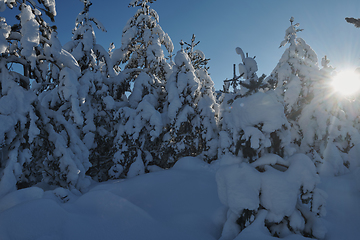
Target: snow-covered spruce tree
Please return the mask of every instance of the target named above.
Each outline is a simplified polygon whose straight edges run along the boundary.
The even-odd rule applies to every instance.
[[[0,60],[0,117],[1,121],[0,146],[1,151],[0,174],[0,196],[19,187],[25,187],[32,184],[38,180],[29,171],[30,165],[35,165],[31,153],[31,144],[33,143],[35,136],[39,134],[39,130],[36,125],[38,118],[36,115],[36,95],[31,89],[30,82],[34,79],[42,79],[41,71],[41,61],[37,61],[41,54],[37,51],[40,47],[40,36],[46,36],[52,30],[42,19],[41,12],[27,1],[23,3],[19,4],[15,1],[0,1],[0,10],[4,11],[7,7],[12,9],[18,5],[20,13],[17,17],[20,22],[12,26],[8,25],[5,18],[0,18]],[[52,14],[56,13],[49,3],[43,6],[45,10],[49,12],[53,10]],[[13,69],[13,64],[22,67],[23,72]]]
[[[39,118],[40,134],[37,143],[35,152],[42,153],[37,155],[38,160],[41,160],[43,165],[43,181],[47,183],[71,189],[76,188],[81,191],[85,191],[90,182],[84,175],[91,165],[88,160],[89,156],[88,150],[80,138],[81,132],[81,128],[84,119],[80,109],[80,97],[79,99],[80,85],[78,80],[81,75],[80,69],[76,62],[69,53],[67,53],[69,58],[65,60],[70,65],[70,60],[77,67],[77,71],[67,67],[62,67],[58,69],[53,68],[52,71],[59,71],[58,78],[54,79],[53,85],[39,95],[39,101],[42,107],[39,110]],[[51,48],[55,47],[52,44]],[[67,52],[62,49],[61,51]]]
[[[37,118],[34,112],[34,108],[32,104],[36,99],[36,95],[29,90],[29,78],[22,75],[16,72],[11,70],[11,64],[18,61],[15,56],[11,61],[7,39],[8,39],[11,31],[11,27],[7,25],[5,20],[1,18],[0,22],[1,26],[0,28],[2,41],[1,46],[0,75],[0,122],[1,126],[0,135],[0,193],[0,197],[8,192],[17,188],[17,184],[21,186],[28,182],[25,176],[26,172],[23,165],[30,164],[31,158],[30,144],[33,142],[34,136],[38,134],[38,130],[35,124]],[[26,60],[22,59],[24,64],[28,64]]]
[[[129,5],[131,7],[140,7],[134,16],[130,18],[123,30],[121,48],[113,50],[112,57],[114,64],[123,64],[125,69],[120,73],[124,80],[126,86],[130,86],[133,81],[133,87],[128,98],[128,106],[118,110],[119,124],[117,131],[116,143],[117,151],[113,159],[114,164],[109,173],[113,178],[138,175],[148,170],[147,167],[159,154],[158,150],[163,132],[163,124],[161,116],[165,99],[165,84],[168,77],[171,72],[171,67],[166,61],[162,48],[163,45],[170,54],[173,50],[173,45],[170,38],[162,29],[159,24],[159,17],[155,10],[151,9],[149,3],[154,2],[150,0],[132,0]]]
[[[32,145],[32,160],[37,169],[32,168],[32,172],[41,172],[44,182],[69,188],[76,188],[80,190],[85,190],[90,181],[85,177],[85,173],[90,165],[88,158],[88,151],[80,138],[80,133],[77,125],[81,125],[83,121],[80,110],[78,92],[79,87],[78,80],[80,76],[80,69],[75,59],[66,50],[62,49],[61,45],[54,31],[40,17],[38,9],[32,11],[36,14],[41,35],[39,43],[36,47],[35,53],[39,55],[34,61],[36,66],[31,87],[38,97],[36,104],[36,113],[37,119],[36,124],[39,130],[39,134],[34,139]],[[55,12],[55,1],[47,1],[45,5],[51,4]],[[32,0],[29,6],[36,8]],[[27,32],[32,32],[34,29],[27,29]]]
[[[218,192],[221,201],[228,209],[227,219],[220,240],[234,239],[239,235],[246,239],[246,227],[259,226],[273,236],[284,237],[290,234],[301,234],[308,237],[323,238],[325,231],[319,218],[324,215],[325,194],[315,187],[319,180],[314,164],[305,154],[293,154],[293,149],[288,146],[290,139],[289,124],[286,119],[283,106],[277,95],[271,90],[265,93],[259,92],[244,98],[239,98],[234,101],[228,115],[227,127],[231,127],[228,132],[221,131],[221,143],[223,147],[227,144],[226,153],[220,158],[223,166],[217,173]],[[232,135],[227,135],[229,131]]]
[[[96,18],[90,17],[89,11],[92,4],[90,1],[82,0],[84,4],[84,9],[77,17],[75,23],[72,40],[64,45],[64,49],[73,55],[77,62],[81,70],[81,76],[78,81],[79,83],[79,90],[78,95],[80,102],[80,108],[82,116],[84,119],[83,125],[79,125],[80,130],[80,136],[90,152],[90,162],[92,166],[87,173],[96,180],[102,181],[108,179],[108,171],[112,165],[112,159],[114,152],[113,142],[115,135],[115,127],[116,123],[114,119],[115,113],[122,101],[114,89],[118,88],[115,78],[117,79],[109,53],[100,45],[96,43],[96,38],[93,26],[94,23],[101,31],[106,31],[102,24]]]
[[[227,110],[223,109],[222,128],[220,134],[220,146],[222,167],[217,173],[218,193],[223,204],[229,207],[226,221],[220,240],[234,239],[238,236],[246,239],[246,227],[259,226],[273,236],[283,237],[293,233],[311,237],[322,238],[325,232],[318,217],[324,214],[324,193],[315,187],[319,180],[314,166],[310,159],[304,154],[294,154],[294,149],[290,147],[290,125],[285,117],[283,102],[273,89],[265,92],[259,91],[252,94],[238,95]],[[244,74],[257,73],[244,65]]]
[[[285,31],[285,39],[281,42],[280,47],[282,47],[289,43],[289,47],[286,49],[274,70],[272,71],[271,75],[266,78],[266,82],[273,86],[278,94],[283,97],[285,106],[285,112],[288,119],[292,126],[292,141],[298,144],[301,139],[301,132],[298,126],[297,121],[304,106],[308,104],[313,97],[312,88],[313,81],[319,78],[319,72],[317,55],[305,41],[301,38],[297,37],[297,33],[303,30],[298,28],[299,24],[293,24],[294,18],[290,18],[291,26]]]
[[[254,57],[253,58],[246,56],[241,48],[237,47],[235,52],[241,56],[242,62],[238,66],[239,75],[236,75],[236,64],[234,64],[233,74],[233,78],[229,80],[224,80],[224,87],[223,92],[219,98],[220,108],[221,109],[219,121],[220,125],[220,132],[219,137],[220,139],[219,156],[228,154],[228,153],[237,155],[235,149],[236,141],[234,142],[231,137],[233,134],[231,125],[232,123],[230,119],[229,115],[231,111],[233,102],[237,99],[248,96],[259,91],[267,85],[263,83],[264,76],[258,78],[257,73],[258,67]],[[230,86],[231,86],[234,91],[230,92]]]
[[[218,147],[218,127],[219,105],[216,100],[214,84],[206,69],[202,68],[196,70],[195,73],[200,82],[200,93],[199,97],[195,101],[196,109],[196,116],[199,120],[198,135],[198,152],[202,157],[203,161],[210,162],[217,159]]]
[[[5,115],[9,117],[6,124],[7,128],[4,131],[3,153],[4,167],[2,182],[7,182],[7,187],[1,188],[6,192],[17,183],[18,187],[24,187],[32,185],[40,181],[47,181],[42,174],[49,170],[48,166],[44,160],[51,158],[59,160],[50,170],[56,175],[63,179],[65,186],[72,186],[80,188],[85,178],[86,158],[76,159],[72,158],[73,152],[69,151],[61,139],[68,139],[64,136],[65,130],[61,133],[53,133],[49,128],[49,122],[53,120],[53,115],[46,110],[48,106],[41,105],[37,98],[41,92],[50,91],[59,83],[59,75],[65,76],[77,67],[70,54],[60,48],[54,29],[43,18],[42,13],[44,12],[52,19],[56,15],[55,6],[55,1],[38,1],[39,5],[33,1],[23,1],[19,6],[20,13],[17,18],[21,21],[9,28],[4,20],[2,20],[3,37],[2,42],[2,62],[1,73],[4,74],[1,85],[3,105],[9,106],[8,111]],[[23,74],[10,70],[13,63],[23,67]],[[17,6],[17,2],[7,0],[6,4],[10,8]],[[82,154],[81,149],[76,147],[76,139],[73,145],[74,149]],[[48,182],[62,185],[59,181],[48,181]],[[10,100],[15,106],[4,103]],[[52,71],[53,66],[57,69]],[[73,133],[72,129],[67,131]],[[15,117],[10,117],[13,113]],[[65,71],[60,72],[61,68]],[[4,1],[1,6],[4,7]]]
[[[167,115],[168,123],[166,127],[167,133],[164,135],[161,152],[161,162],[157,164],[163,167],[171,167],[179,158],[186,156],[195,156],[199,155],[199,141],[200,127],[199,123],[200,119],[197,113],[197,108],[196,101],[200,96],[200,82],[196,75],[195,71],[187,54],[186,54],[182,48],[175,57],[175,64],[173,67],[173,72],[166,84],[168,110]]]
[[[121,42],[122,44],[120,48],[114,50],[112,57],[114,64],[124,64],[126,69],[148,69],[149,73],[155,76],[164,84],[171,70],[169,65],[166,61],[162,48],[163,45],[170,54],[174,49],[173,44],[168,34],[164,32],[159,24],[159,17],[156,11],[148,5],[156,0],[132,0],[129,5],[129,7],[140,7],[132,18],[129,19],[123,30]]]
[[[221,132],[222,147],[228,144],[225,154],[220,160],[224,166],[217,173],[218,190],[220,199],[224,205],[229,207],[226,222],[223,229],[221,240],[234,239],[239,234],[246,234],[246,227],[261,226],[264,230],[268,229],[271,236],[283,237],[294,233],[306,236],[320,238],[324,237],[325,231],[318,217],[324,215],[325,194],[315,186],[319,181],[315,167],[312,162],[306,155],[300,154],[293,155],[293,150],[288,145],[290,141],[289,124],[284,114],[284,108],[276,93],[271,90],[265,93],[259,92],[247,97],[239,98],[234,101],[229,112],[226,126],[231,129],[227,132]],[[231,136],[225,133],[233,133]]]
[[[236,76],[236,63],[233,66],[233,78],[224,80],[223,90],[218,99],[218,102],[220,106],[219,116],[218,120],[219,126],[219,140],[218,157],[220,158],[225,155],[235,155],[235,143],[232,139],[231,124],[232,126],[231,117],[230,118],[231,113],[232,105],[234,101],[242,96],[238,87],[239,85],[239,80],[243,75]],[[231,86],[233,91],[229,91]]]
[[[356,125],[360,109],[358,108],[359,104],[357,100],[351,100],[336,93],[331,85],[333,68],[328,65],[329,61],[326,57],[322,59],[321,79],[315,82],[313,88],[314,97],[309,104],[305,106],[299,119],[299,125],[303,135],[301,142],[301,151],[307,154],[312,158],[320,173],[325,174],[335,175],[344,173],[348,171],[349,165],[351,160],[348,154],[353,147],[360,142],[360,135]]]
[[[265,99],[271,98],[270,103],[281,106],[280,100],[276,97],[272,91],[262,95],[263,91],[259,92],[263,86],[256,73],[257,69],[257,63],[253,58],[245,57],[242,50],[236,47],[236,51],[242,58],[242,64],[239,64],[239,75],[237,78],[235,73],[232,81],[240,81],[241,88],[238,90],[233,82],[234,93],[223,93],[220,118],[220,141],[219,156],[229,154],[238,156],[239,152],[244,158],[248,158],[251,163],[264,154],[264,150],[271,146],[272,150],[266,150],[283,156],[284,148],[288,139],[284,138],[284,131],[286,134],[288,128],[287,121],[279,121],[280,124],[278,129],[273,129],[269,131],[263,128],[264,123],[260,121],[252,123],[250,122],[245,125],[236,125],[233,119],[234,111],[243,110],[248,106],[255,106],[264,104]],[[257,140],[257,144],[250,143]],[[255,107],[253,112],[258,112]],[[246,116],[250,113],[244,112]],[[283,115],[280,111],[280,117]],[[244,78],[243,82],[240,78]],[[285,144],[280,142],[285,141]],[[251,111],[249,109],[245,111]]]
[[[184,50],[187,54],[195,71],[195,76],[199,79],[200,85],[200,95],[195,100],[196,109],[195,109],[197,121],[199,121],[198,134],[198,147],[196,155],[200,154],[204,161],[208,162],[217,159],[218,143],[218,126],[217,126],[219,110],[219,105],[216,100],[214,84],[208,72],[209,67],[207,65],[210,59],[205,57],[205,54],[200,50],[195,48],[201,41],[195,41],[195,35],[193,34],[191,41],[191,43],[180,43],[188,46]]]
[[[118,112],[119,123],[117,127],[117,135],[115,139],[117,150],[114,156],[114,164],[110,170],[109,175],[114,178],[123,177],[127,176],[132,177],[145,172],[147,165],[153,162],[153,156],[158,154],[156,151],[159,147],[160,136],[163,131],[163,124],[161,114],[159,110],[161,109],[159,97],[162,92],[159,81],[145,69],[139,71],[135,81],[133,89],[129,97],[128,106],[122,107]]]

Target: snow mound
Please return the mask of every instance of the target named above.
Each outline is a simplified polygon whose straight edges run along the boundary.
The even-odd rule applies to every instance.
[[[35,187],[13,192],[0,199],[0,233],[1,239],[8,240],[76,240],[80,239],[95,240],[102,239],[113,240],[117,239],[184,240],[215,240],[219,238],[225,217],[225,209],[218,199],[214,173],[201,166],[197,158],[186,158],[181,160],[177,168],[138,176],[130,179],[113,181],[93,185],[89,192],[82,195],[63,188],[45,191]],[[186,165],[192,166],[199,165],[199,171],[188,171]]]
[[[197,170],[204,170],[209,169],[209,164],[208,164],[202,160],[196,157],[186,157],[179,159],[175,164],[172,169],[185,170],[190,170],[188,171]]]
[[[2,198],[0,198],[0,213],[8,209],[25,202],[33,200],[42,198],[44,194],[43,190],[37,187],[30,187],[32,188],[27,188],[12,192],[6,195]]]

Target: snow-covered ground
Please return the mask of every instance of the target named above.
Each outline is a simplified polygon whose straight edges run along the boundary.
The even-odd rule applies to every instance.
[[[82,195],[61,188],[50,190],[34,187],[13,192],[0,199],[0,240],[67,240],[74,239],[139,240],[149,239],[164,240],[210,240],[219,239],[222,231],[222,227],[226,219],[227,210],[221,203],[218,196],[215,175],[218,168],[218,162],[210,165],[192,158],[185,158],[177,162],[174,168],[151,173],[124,180],[115,180],[102,183],[94,183],[89,191]],[[328,231],[326,239],[331,240],[348,239],[359,239],[360,231],[360,185],[357,178],[360,171],[341,176],[322,178],[322,182],[319,187],[328,194],[327,205],[327,214],[324,221]],[[264,227],[255,223],[243,231],[236,239],[272,239]],[[298,235],[292,235],[284,238],[288,240],[306,239]]]

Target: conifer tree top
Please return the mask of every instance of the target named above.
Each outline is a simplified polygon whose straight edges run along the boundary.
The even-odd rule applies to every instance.
[[[87,0],[79,0],[84,4],[84,8],[82,12],[80,12],[76,19],[75,23],[75,27],[72,32],[73,32],[73,39],[82,39],[81,35],[83,34],[81,27],[87,26],[92,31],[93,31],[92,27],[90,23],[91,22],[93,22],[96,26],[96,27],[104,32],[106,32],[106,30],[105,28],[100,21],[93,17],[91,17],[89,16],[89,12],[90,8],[92,5],[91,1]]]
[[[304,30],[302,29],[300,29],[299,26],[300,25],[299,23],[293,24],[294,20],[294,17],[291,17],[290,20],[291,25],[285,32],[285,36],[283,41],[281,42],[279,47],[285,46],[288,43],[292,44],[295,43],[295,39],[297,38],[296,33]]]
[[[143,6],[147,5],[147,3],[152,3],[156,1],[157,0],[133,0],[129,3],[129,7],[133,7],[140,6],[145,7]]]

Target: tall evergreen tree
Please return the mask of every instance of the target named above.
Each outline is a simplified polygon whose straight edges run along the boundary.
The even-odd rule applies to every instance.
[[[20,13],[18,16],[19,23],[12,26],[8,25],[5,18],[0,18],[0,51],[1,55],[0,68],[0,100],[1,104],[0,117],[2,126],[1,131],[0,150],[1,148],[0,196],[19,187],[25,187],[37,179],[30,180],[31,171],[28,171],[30,165],[33,165],[31,150],[31,146],[35,137],[39,134],[39,130],[36,125],[37,118],[35,109],[36,101],[36,94],[30,88],[30,82],[35,78],[40,78],[40,83],[43,76],[39,71],[41,63],[37,58],[41,53],[36,51],[40,44],[40,30],[44,30],[44,33],[49,33],[51,29],[45,27],[41,16],[34,14],[39,12],[33,6],[25,2],[19,5]],[[0,10],[4,11],[6,7],[12,9],[18,5],[16,1],[7,1],[1,3]],[[22,66],[23,74],[12,69],[13,64]]]
[[[198,151],[204,160],[208,162],[217,159],[218,145],[218,125],[219,109],[220,111],[219,105],[216,100],[216,95],[213,82],[206,69],[202,68],[196,70],[195,73],[200,83],[200,93],[199,97],[195,100],[197,117],[199,122],[199,133],[198,137],[199,141]]]
[[[199,81],[200,85],[200,93],[195,100],[195,108],[196,116],[193,122],[198,121],[198,146],[195,155],[201,155],[204,160],[205,161],[209,162],[217,158],[218,139],[218,125],[219,105],[217,104],[214,86],[214,84],[208,72],[209,68],[208,63],[210,59],[205,57],[205,55],[200,49],[195,49],[201,41],[195,41],[195,35],[193,34],[190,44],[181,42],[182,46],[186,45],[184,51],[188,56],[195,71],[195,74]]]
[[[223,108],[220,136],[220,154],[223,167],[217,173],[218,192],[221,202],[229,208],[226,221],[223,228],[221,239],[235,239],[240,232],[255,222],[266,227],[270,232],[272,236],[283,237],[291,233],[295,233],[313,237],[324,237],[324,232],[318,217],[324,215],[324,199],[323,192],[315,187],[319,180],[314,166],[309,158],[303,154],[294,154],[294,148],[290,147],[290,125],[285,115],[283,102],[278,94],[271,90],[264,92],[251,90],[259,90],[258,86],[246,89],[245,95],[239,94],[228,103],[229,108]],[[242,58],[244,63],[240,67],[240,72],[245,78],[245,82],[250,84],[250,80],[254,80],[256,76],[257,65],[253,58],[248,59]],[[286,204],[273,204],[276,202],[281,202]],[[238,48],[237,53],[243,53]]]
[[[246,57],[241,48],[236,48],[236,52],[241,56],[243,62],[239,64],[239,76],[237,77],[234,69],[234,75],[232,84],[234,89],[234,93],[224,93],[221,98],[220,131],[220,143],[219,154],[224,155],[229,154],[239,156],[239,154],[246,158],[251,162],[262,156],[266,152],[272,152],[283,156],[283,147],[287,144],[286,133],[289,127],[286,120],[281,118],[283,114],[280,113],[278,121],[280,124],[278,129],[272,129],[269,133],[266,128],[263,128],[265,121],[256,121],[252,123],[250,119],[258,114],[258,108],[262,109],[265,99],[269,99],[269,106],[274,107],[273,111],[279,114],[278,110],[282,108],[282,105],[272,91],[263,94],[259,91],[266,86],[262,82],[262,78],[258,78],[256,73],[258,69],[255,59],[250,57]],[[233,120],[235,112],[241,111],[244,110],[244,114],[249,116],[249,120],[247,124],[235,124],[238,122]],[[247,106],[253,106],[252,113],[247,110]],[[242,87],[240,89],[236,88],[238,84]],[[257,141],[257,144],[253,144],[252,141]]]
[[[117,135],[115,141],[117,149],[113,160],[115,165],[110,170],[110,176],[115,177],[134,176],[145,172],[145,167],[153,161],[154,156],[158,154],[156,150],[159,143],[159,138],[163,130],[163,124],[161,114],[159,110],[161,108],[159,100],[159,96],[161,93],[160,84],[154,76],[143,69],[136,78],[133,89],[129,97],[128,106],[122,107],[118,112],[118,116],[119,122],[117,130]],[[134,164],[132,169],[132,164]]]
[[[166,85],[166,89],[168,94],[167,103],[168,104],[167,108],[168,110],[167,115],[169,123],[167,127],[167,132],[164,137],[163,148],[161,152],[163,153],[161,165],[165,167],[171,166],[180,158],[186,156],[195,156],[198,154],[199,142],[198,136],[199,132],[199,120],[197,116],[197,112],[196,99],[200,97],[200,82],[196,75],[195,71],[187,54],[186,54],[182,48],[175,57],[175,63],[172,74],[168,80]]]
[[[78,93],[81,115],[84,119],[83,124],[79,126],[80,130],[80,136],[90,152],[90,161],[92,166],[87,173],[95,179],[100,181],[108,179],[108,171],[112,164],[112,159],[114,152],[113,142],[116,134],[115,125],[116,125],[115,114],[118,108],[122,103],[122,93],[118,91],[123,91],[121,85],[121,81],[114,71],[112,61],[108,52],[100,45],[96,43],[96,38],[93,26],[94,23],[99,30],[106,31],[103,25],[95,18],[90,16],[89,11],[92,4],[90,1],[82,0],[84,4],[84,9],[77,17],[75,23],[72,40],[63,47],[74,56],[81,70],[81,76],[78,81],[80,87]]]
[[[56,62],[49,60],[50,64],[47,70],[46,88],[40,89],[38,98],[41,105],[41,109],[39,109],[39,119],[38,123],[40,130],[40,137],[36,139],[37,141],[35,152],[41,153],[36,156],[37,161],[42,161],[43,181],[52,184],[68,188],[76,188],[81,191],[85,191],[90,182],[85,173],[91,165],[89,161],[89,152],[81,139],[81,129],[84,122],[84,117],[81,110],[81,91],[82,87],[79,81],[81,74],[81,69],[77,61],[72,54],[64,49],[57,38],[57,33],[52,31],[49,42],[45,44],[44,51],[47,56],[55,58]]]
[[[55,1],[38,1],[39,5],[32,1],[23,1],[19,6],[20,13],[17,18],[21,21],[10,28],[2,18],[2,60],[1,73],[3,74],[1,86],[2,93],[1,100],[7,102],[10,98],[12,103],[17,103],[13,109],[4,115],[10,116],[12,111],[15,115],[11,119],[7,119],[7,127],[4,131],[3,153],[3,173],[2,182],[12,182],[6,185],[14,189],[14,182],[20,187],[32,185],[40,181],[57,184],[63,186],[83,189],[88,183],[85,179],[85,172],[88,165],[86,151],[81,146],[81,141],[74,135],[75,130],[60,113],[62,109],[58,102],[60,98],[67,99],[69,103],[74,93],[65,86],[72,86],[74,78],[80,72],[76,63],[70,54],[62,49],[54,31],[55,27],[51,27],[42,17],[41,12],[45,12],[52,21],[56,14],[55,7]],[[23,74],[13,71],[9,67],[14,63],[23,66]],[[6,4],[10,8],[17,6],[17,2],[10,1]],[[74,107],[71,118],[77,119],[77,111]],[[70,138],[72,147],[68,148]],[[6,192],[10,188],[2,188]],[[50,94],[56,92],[56,95]]]
[[[154,2],[150,0],[134,0],[130,2],[129,7],[140,7],[132,18],[129,19],[123,30],[120,49],[115,49],[112,58],[115,64],[125,64],[125,69],[147,69],[162,82],[166,80],[167,76],[170,72],[170,66],[166,62],[161,46],[164,46],[170,54],[174,48],[170,37],[164,32],[159,24],[159,17],[156,11],[150,8],[149,3]]]
[[[286,31],[284,40],[281,42],[280,47],[290,44],[283,54],[279,62],[269,77],[266,78],[267,83],[273,86],[278,94],[283,97],[285,106],[285,113],[292,126],[292,141],[299,143],[301,139],[301,132],[298,126],[297,121],[304,106],[310,102],[313,97],[312,88],[313,82],[319,78],[319,72],[317,55],[305,41],[301,38],[297,37],[298,32],[303,30],[299,28],[299,24],[293,24],[293,17],[290,19],[291,25]]]
[[[171,66],[167,63],[162,48],[163,45],[170,54],[173,50],[173,45],[170,38],[162,29],[159,24],[159,17],[155,10],[151,9],[149,4],[154,1],[144,0],[134,0],[130,2],[129,7],[140,7],[134,16],[130,18],[123,30],[121,48],[113,50],[112,57],[115,64],[124,64],[125,68],[121,74],[128,87],[133,81],[133,87],[128,97],[128,106],[120,109],[118,113],[119,119],[119,125],[116,139],[117,143],[117,151],[113,159],[114,164],[110,171],[111,177],[132,176],[145,172],[145,167],[150,164],[158,154],[157,147],[163,133],[163,124],[161,115],[164,111],[163,108],[166,95],[165,90],[165,84],[168,77],[171,72]]]

